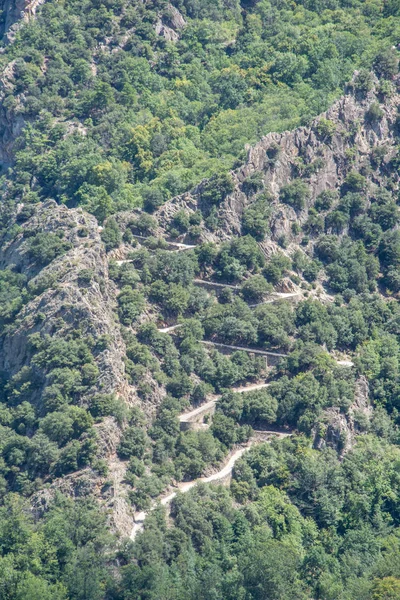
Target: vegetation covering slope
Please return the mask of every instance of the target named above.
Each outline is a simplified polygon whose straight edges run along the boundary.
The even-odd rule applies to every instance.
[[[398,42],[400,16],[396,2],[364,1],[291,2],[284,0],[241,3],[237,0],[213,2],[183,0],[174,4],[180,17],[166,0],[127,3],[122,0],[114,2],[46,2],[35,19],[22,27],[0,58],[4,70],[2,111],[4,132],[21,119],[28,124],[14,144],[15,162],[11,159],[9,147],[3,157],[5,167],[14,164],[9,193],[13,197],[33,201],[50,197],[70,205],[80,204],[101,218],[117,210],[131,208],[150,196],[157,204],[190,188],[205,176],[229,170],[244,154],[245,143],[254,143],[265,133],[291,128],[322,112],[342,91],[344,83],[350,79],[355,68],[368,67],[377,59],[383,76],[390,67],[389,47]],[[157,35],[155,25],[168,24],[169,34]]]
[[[394,0],[222,1],[186,0],[160,2],[46,2],[29,22],[6,40],[0,59],[3,68],[0,153],[3,163],[0,245],[0,597],[9,600],[286,600],[371,600],[400,598],[399,534],[400,244],[398,225],[399,107],[398,40],[400,5]],[[173,499],[169,521],[162,506],[151,512],[135,542],[128,541],[135,512],[149,509],[169,489],[217,469],[228,452],[270,427],[294,433],[289,439],[255,444],[235,467],[230,489],[202,485]],[[215,415],[183,431],[178,415],[217,396]],[[270,387],[238,394],[234,388],[268,379]],[[267,371],[264,355],[253,350],[286,356]],[[265,137],[246,153],[245,144],[302,123],[305,128]],[[320,118],[312,119],[343,92],[347,94]],[[239,348],[223,355],[215,343]],[[179,325],[170,335],[162,330],[168,325]]]

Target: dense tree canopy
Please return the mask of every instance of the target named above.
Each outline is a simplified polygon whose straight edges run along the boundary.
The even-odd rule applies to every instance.
[[[367,152],[366,140],[382,129],[387,99],[394,96],[399,68],[400,1],[396,0],[148,0],[46,1],[1,47],[2,199],[0,214],[0,599],[13,600],[384,600],[400,598],[399,446],[400,404],[400,248],[398,187],[400,120],[393,107],[386,122],[394,140],[391,149],[380,143]],[[269,132],[307,125],[339,95],[349,80],[353,100],[365,102],[364,123],[353,122],[343,135],[344,157],[334,157],[341,175],[336,183],[317,179],[326,159],[322,151],[310,158],[302,147],[274,195],[266,173],[282,161],[282,145],[275,141],[263,151],[264,170],[240,174],[247,147]],[[253,446],[236,464],[229,488],[199,484],[189,493],[175,495],[168,517],[156,501],[179,486],[219,470],[235,450]],[[337,133],[337,123],[324,115],[305,132],[328,148]],[[213,405],[201,422],[183,427],[179,417],[207,402]],[[129,541],[131,518],[136,511],[150,511],[141,534]],[[362,149],[349,143],[364,126]],[[56,219],[40,217],[43,205],[58,214]],[[264,442],[270,430],[290,436]],[[116,513],[120,537],[109,533]],[[0,30],[9,18],[3,13]]]

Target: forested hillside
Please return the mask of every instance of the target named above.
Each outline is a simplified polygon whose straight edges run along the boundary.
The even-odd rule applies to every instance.
[[[344,0],[286,2],[223,0],[183,0],[172,5],[165,0],[129,3],[122,0],[96,3],[88,2],[44,2],[36,17],[19,29],[1,56],[3,145],[0,154],[4,167],[14,166],[9,195],[35,202],[49,197],[72,206],[79,204],[101,219],[113,212],[137,206],[145,199],[156,204],[187,190],[206,176],[226,171],[245,158],[245,146],[269,132],[290,129],[327,109],[357,68],[375,64],[385,79],[393,68],[389,47],[399,42],[399,8],[396,2]]]
[[[1,198],[0,211],[0,600],[400,600],[400,307],[399,167],[400,163],[400,3],[396,0],[172,0],[112,0],[15,3],[4,0],[0,29],[0,126]]]

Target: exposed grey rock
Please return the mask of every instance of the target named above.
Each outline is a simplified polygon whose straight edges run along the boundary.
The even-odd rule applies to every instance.
[[[368,424],[372,416],[372,407],[369,398],[369,387],[368,382],[365,376],[360,376],[355,383],[354,398],[354,402],[350,407],[347,414],[342,413],[339,408],[333,407],[326,409],[323,414],[318,430],[314,432],[314,447],[320,449],[326,446],[333,447],[339,454],[342,457],[352,449],[358,431],[356,422],[361,413]]]
[[[4,19],[0,27],[0,38],[7,43],[9,43],[13,41],[17,32],[23,23],[29,21],[36,13],[37,8],[46,0],[2,0],[0,3],[0,9],[4,15]]]
[[[116,306],[116,290],[108,275],[108,259],[101,240],[96,219],[80,209],[69,209],[52,201],[37,206],[31,218],[21,225],[21,231],[9,241],[2,241],[0,252],[0,268],[13,266],[29,279],[31,288],[41,282],[44,290],[28,302],[20,312],[14,325],[4,336],[0,350],[0,368],[11,375],[19,371],[31,359],[28,341],[29,335],[36,333],[62,336],[68,331],[79,328],[85,336],[91,335],[95,340],[104,334],[110,338],[110,346],[96,357],[100,375],[93,392],[116,393],[129,403],[137,402],[134,389],[127,383],[124,366],[125,346],[114,313]],[[63,240],[72,243],[72,248],[43,268],[32,259],[29,253],[29,243],[31,238],[26,236],[27,231],[64,234]],[[79,284],[79,272],[83,269],[89,269],[93,274],[90,284],[83,286]],[[38,401],[42,390],[37,389]],[[37,319],[38,314],[44,315],[41,319]]]
[[[16,114],[8,108],[4,102],[6,95],[13,89],[14,61],[11,61],[5,68],[0,78],[0,172],[3,172],[12,165],[14,158],[14,147],[15,141],[21,133],[25,125],[25,121],[21,114]],[[18,106],[18,100],[16,102]]]
[[[98,456],[102,458],[114,458],[117,454],[117,449],[121,439],[121,430],[114,417],[104,417],[101,422],[95,425],[97,434]]]
[[[356,382],[355,387],[354,403],[351,408],[352,411],[361,410],[367,415],[372,415],[372,408],[369,399],[369,385],[366,377],[362,375]]]
[[[186,26],[186,22],[183,16],[176,7],[175,8],[172,4],[168,4],[167,9],[167,13],[164,18],[169,26],[173,28],[178,31]]]
[[[160,18],[156,24],[155,30],[158,35],[162,36],[168,41],[174,42],[178,40],[180,36],[179,31],[185,27],[186,23],[182,15],[175,7],[168,3],[166,14],[164,14],[162,18]]]
[[[388,147],[384,162],[388,163],[396,151],[396,143],[393,128],[396,118],[400,97],[397,92],[380,105],[384,115],[378,122],[372,123],[366,118],[367,112],[372,103],[379,101],[377,88],[364,96],[360,96],[349,86],[348,92],[327,111],[315,119],[310,126],[280,133],[270,133],[249,149],[246,163],[231,174],[236,188],[218,207],[218,217],[221,225],[214,233],[202,228],[201,240],[222,241],[241,234],[241,219],[244,209],[254,201],[254,196],[247,196],[243,190],[243,182],[250,176],[256,173],[261,174],[266,189],[273,195],[275,204],[272,218],[270,240],[276,242],[283,236],[289,244],[296,239],[291,229],[294,222],[301,224],[306,221],[309,207],[313,205],[315,199],[323,190],[340,188],[349,172],[369,165],[369,157],[373,149],[379,146]],[[309,185],[310,195],[308,205],[298,212],[279,202],[279,195],[282,187],[297,178],[302,165],[309,165],[317,159],[321,162],[316,172],[303,180]],[[190,213],[202,208],[201,191],[204,184],[202,181],[196,188],[169,201],[158,210],[156,216],[160,225],[160,232],[165,229],[178,211],[183,209]],[[332,122],[336,128],[331,138],[322,135],[319,125],[324,119]],[[385,173],[379,169],[370,175],[370,185],[379,184],[385,181]],[[272,159],[267,155],[270,148],[278,148],[278,155]],[[391,174],[393,184],[398,185],[398,177]],[[355,150],[353,160],[349,160],[348,153]]]
[[[47,280],[46,289],[30,300],[19,313],[15,325],[7,331],[0,343],[0,370],[11,376],[30,363],[31,355],[27,338],[33,333],[48,334],[53,337],[62,337],[71,330],[82,330],[83,337],[92,336],[95,341],[104,334],[110,339],[109,347],[95,356],[100,375],[86,396],[97,393],[114,393],[130,406],[141,403],[134,387],[129,384],[125,373],[124,360],[126,349],[115,314],[117,290],[108,275],[108,258],[101,240],[98,224],[95,218],[80,209],[69,209],[52,201],[34,206],[34,214],[19,226],[21,230],[0,244],[0,269],[14,265],[16,270],[27,276],[31,287]],[[114,417],[106,417],[96,424],[98,457],[106,461],[109,473],[105,478],[89,468],[53,480],[49,488],[32,497],[32,509],[35,515],[45,512],[57,489],[73,498],[90,495],[98,499],[108,514],[111,528],[124,535],[129,535],[132,519],[131,508],[126,500],[127,488],[123,482],[126,470],[126,463],[118,459],[117,450],[122,432]],[[27,232],[37,233],[42,232],[63,234],[63,240],[71,243],[71,249],[44,267],[35,262],[29,252],[30,237]],[[91,282],[83,284],[79,282],[79,274],[82,269],[90,270],[93,274]],[[40,405],[42,389],[39,385],[32,400]],[[10,224],[10,228],[15,224],[18,212],[23,208],[20,204]],[[80,402],[86,403],[85,395]]]

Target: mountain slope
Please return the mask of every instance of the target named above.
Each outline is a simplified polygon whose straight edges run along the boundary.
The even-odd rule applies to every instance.
[[[381,92],[378,80],[369,83],[370,90],[363,90],[356,74],[353,84],[348,86],[348,93],[339,100],[325,113],[313,121],[310,127],[303,127],[291,132],[269,134],[249,149],[246,163],[233,172],[234,190],[229,192],[223,200],[218,199],[216,216],[221,225],[211,232],[204,231],[203,237],[214,241],[226,239],[230,236],[243,234],[242,217],[246,208],[256,201],[256,192],[263,188],[272,196],[274,214],[270,231],[271,240],[277,242],[283,235],[288,243],[300,240],[291,230],[292,223],[296,221],[303,225],[307,219],[309,207],[313,207],[318,196],[326,190],[339,190],[352,170],[364,172],[371,184],[384,187],[389,184],[394,186],[398,184],[397,175],[390,167],[397,154],[397,124],[399,96],[395,88],[387,95]],[[156,216],[165,229],[179,210],[194,211],[200,208],[204,185],[200,185],[194,192],[173,199],[160,208]],[[301,178],[307,185],[307,202],[298,210],[278,200],[283,186]],[[380,113],[376,118],[371,112],[375,109]]]
[[[18,4],[4,3],[1,26],[0,147],[2,201],[0,205],[0,597],[5,600],[352,600],[397,597],[400,586],[399,463],[400,359],[399,64],[397,42],[400,20],[397,2],[346,0],[242,0],[152,0],[148,2],[48,0],[37,10],[34,3],[20,21]]]

